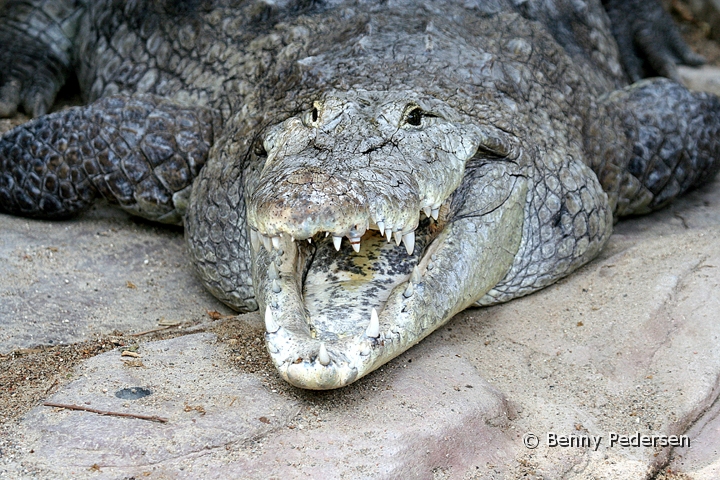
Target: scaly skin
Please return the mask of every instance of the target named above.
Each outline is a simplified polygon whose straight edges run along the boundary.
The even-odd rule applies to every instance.
[[[161,0],[129,3],[123,10],[109,0],[87,3],[58,0],[66,8],[74,4],[76,70],[85,95],[94,103],[86,109],[49,115],[42,125],[74,118],[115,118],[112,128],[97,127],[86,141],[90,146],[113,132],[134,131],[139,139],[203,139],[189,152],[203,170],[183,169],[195,177],[188,202],[186,182],[169,194],[167,171],[147,178],[117,200],[124,208],[160,220],[175,221],[183,214],[189,252],[206,287],[226,304],[240,311],[260,309],[265,315],[267,348],[281,375],[294,385],[318,390],[350,384],[412,346],[466,307],[507,301],[547,286],[597,256],[611,233],[613,217],[653,210],[716,172],[720,102],[713,96],[691,93],[670,81],[654,80],[627,86],[606,16],[599,1],[478,2],[444,1],[352,2],[280,2],[276,9],[255,1],[194,2]],[[53,194],[26,180],[35,168],[54,178],[67,165],[83,173],[78,163],[57,148],[67,134],[59,127],[49,135],[27,137],[28,125],[0,139],[0,209],[33,216],[52,216],[43,202],[18,202],[31,194],[40,199]],[[152,122],[149,115],[106,116],[104,103],[122,99],[132,105],[151,103],[161,112],[196,110],[197,121]],[[43,147],[59,151],[54,160],[35,160],[12,149],[22,136],[27,153]],[[86,191],[75,186],[79,198],[62,198],[68,205],[87,204]],[[153,150],[146,154],[128,165],[152,164]],[[113,168],[132,179],[122,159]],[[23,12],[11,10],[15,22],[21,24]],[[139,195],[144,201],[138,206],[126,201]],[[619,26],[614,35],[634,35]]]

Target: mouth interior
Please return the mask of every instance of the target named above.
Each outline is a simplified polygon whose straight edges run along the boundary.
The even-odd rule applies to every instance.
[[[331,236],[326,238],[321,233],[315,237],[309,251],[303,274],[302,295],[308,316],[312,323],[312,330],[317,339],[328,342],[362,334],[368,325],[373,307],[380,314],[392,291],[399,285],[407,283],[413,269],[420,261],[425,249],[437,232],[430,219],[424,218],[416,230],[414,254],[408,254],[405,247],[385,238],[376,230],[368,230],[362,238],[360,251],[355,253],[345,239],[339,251],[335,250]]]

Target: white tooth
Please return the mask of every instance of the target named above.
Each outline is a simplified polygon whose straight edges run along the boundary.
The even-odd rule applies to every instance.
[[[390,227],[387,227],[385,231],[386,236],[387,238],[387,242],[391,242],[392,230]]]
[[[378,229],[382,237],[385,233],[385,226],[383,221],[378,221],[380,222],[377,222]]]
[[[275,280],[279,278],[279,272],[274,262],[270,262],[270,266],[268,269],[268,275],[271,280]]]
[[[295,242],[295,237],[293,236],[291,236],[291,242]]]
[[[268,252],[272,252],[272,242],[270,238],[264,235],[260,234],[260,238],[264,247]]]
[[[379,335],[379,320],[378,313],[374,307],[371,312],[371,317],[370,322],[366,330],[366,336],[368,337],[377,338]]]
[[[309,238],[307,240],[309,244],[312,244],[312,240],[313,239]]]
[[[406,234],[402,237],[402,239],[404,243],[408,254],[411,256],[414,250],[415,240],[415,232],[413,231]]]
[[[272,281],[272,291],[277,294],[281,292],[281,287],[279,281],[276,279]]]
[[[412,282],[408,282],[407,288],[403,294],[404,297],[407,298],[411,297],[413,295],[414,291],[413,284]]]
[[[274,319],[270,305],[266,306],[265,319],[265,324],[267,332],[274,333],[278,331],[280,327]]]
[[[431,217],[432,215],[433,219],[437,220],[439,215],[439,208],[433,208],[431,212]]]
[[[272,246],[276,249],[280,250],[280,237],[278,236],[274,236],[272,237],[271,238]]]
[[[341,250],[340,249],[341,244],[342,240],[342,237],[337,236],[333,236],[333,243],[336,250],[337,251]]]
[[[329,236],[329,232],[326,232],[325,234],[325,238],[327,238]]]
[[[260,240],[258,232],[252,229],[250,229],[250,234],[251,246],[254,252],[257,252],[260,246]]]
[[[403,236],[401,231],[397,231],[393,233],[393,234],[396,245],[399,246],[402,240]]]
[[[425,216],[429,218],[431,215],[432,210],[430,206],[425,206],[424,208],[423,206],[423,211],[425,215]]]
[[[420,282],[421,276],[419,269],[417,266],[415,266],[411,275],[410,280],[411,282],[416,284]]]
[[[330,362],[330,358],[325,346],[324,342],[319,345],[320,346],[317,358],[320,363],[324,366],[327,366]]]
[[[361,237],[348,237],[349,240],[353,249],[356,253],[360,251]]]

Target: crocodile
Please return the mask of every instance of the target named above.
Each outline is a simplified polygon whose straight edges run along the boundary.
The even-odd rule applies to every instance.
[[[297,387],[328,390],[350,384],[413,346],[465,308],[497,304],[537,291],[578,269],[602,251],[617,218],[651,212],[712,177],[718,169],[720,102],[714,95],[690,92],[677,82],[676,63],[699,64],[703,59],[690,51],[659,4],[640,0],[224,0],[8,0],[0,18],[0,116],[10,116],[20,108],[35,117],[0,138],[0,212],[53,220],[78,215],[100,198],[145,218],[184,226],[188,253],[204,286],[237,312],[259,310],[264,315],[266,348],[281,377]],[[87,104],[48,113],[61,86],[74,75]]]

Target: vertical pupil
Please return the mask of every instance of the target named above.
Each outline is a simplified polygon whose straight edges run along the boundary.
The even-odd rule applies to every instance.
[[[311,114],[312,116],[312,121],[317,123],[319,115],[318,111],[316,107],[313,107]]]

